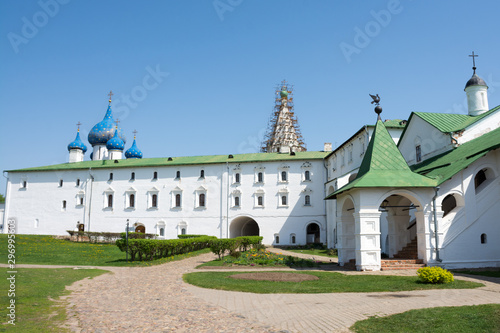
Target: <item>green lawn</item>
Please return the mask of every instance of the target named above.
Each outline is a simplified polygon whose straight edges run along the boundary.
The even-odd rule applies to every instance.
[[[5,332],[53,332],[66,331],[59,328],[58,325],[62,324],[66,318],[66,314],[64,304],[49,300],[49,297],[56,301],[59,296],[70,294],[65,290],[65,286],[69,285],[76,281],[89,277],[91,278],[107,272],[103,270],[93,269],[72,269],[68,268],[60,269],[53,269],[49,268],[37,269],[18,268],[17,271],[15,285],[15,316],[16,314],[15,326],[6,323],[8,319],[6,306],[11,303],[8,295],[9,285],[9,281],[5,278],[0,279],[0,290],[2,290],[0,297],[0,315],[2,319],[2,325],[0,325],[0,331]]]
[[[160,264],[174,260],[178,260],[200,254],[210,252],[209,248],[187,254],[144,262],[137,261],[131,262],[125,261],[126,252],[121,252],[117,246],[112,244],[101,244],[79,243],[73,242],[66,240],[55,239],[50,236],[36,235],[16,235],[16,264],[66,265],[91,266],[148,266]],[[7,235],[0,235],[0,263],[7,264]]]
[[[356,322],[350,329],[355,332],[362,333],[394,333],[398,332],[413,333],[427,333],[431,332],[442,333],[468,333],[473,332],[490,333],[495,333],[500,332],[500,304],[488,304],[486,305],[480,305],[456,307],[442,307],[425,309],[413,310],[398,314],[385,317],[376,317]]]
[[[319,277],[320,280],[299,282],[282,282],[264,281],[244,280],[228,278],[232,274],[240,274],[235,272],[198,272],[185,274],[183,278],[185,282],[201,287],[214,289],[260,293],[329,293],[352,292],[380,292],[403,291],[430,289],[459,289],[474,288],[483,286],[483,284],[466,281],[456,280],[454,282],[446,284],[425,284],[417,282],[417,277],[388,276],[374,275],[347,275],[339,273],[329,272],[310,272],[295,272],[298,274],[311,274]]]
[[[286,249],[286,251],[311,255],[322,256],[333,258],[335,258],[338,256],[336,255],[328,255],[328,249]]]

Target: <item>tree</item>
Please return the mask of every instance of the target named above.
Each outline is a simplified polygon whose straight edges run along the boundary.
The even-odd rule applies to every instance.
[[[5,203],[5,199],[4,195],[0,194],[0,204]]]

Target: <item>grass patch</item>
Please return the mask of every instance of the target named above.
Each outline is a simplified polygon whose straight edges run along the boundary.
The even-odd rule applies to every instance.
[[[493,277],[500,278],[500,269],[497,271],[490,270],[480,271],[460,270],[454,270],[451,272],[457,273],[473,275],[485,276],[489,277]]]
[[[405,332],[409,333],[416,332],[426,333],[430,332],[449,333],[484,332],[500,332],[500,304],[488,304],[486,305],[481,305],[454,307],[442,307],[416,310],[412,310],[399,314],[383,317],[376,317],[356,322],[350,329],[355,332],[362,333],[380,333]]]
[[[292,282],[281,282],[265,281],[243,280],[229,278],[230,275],[239,274],[235,272],[198,272],[185,274],[183,278],[185,282],[201,287],[214,289],[258,293],[329,293],[352,292],[388,292],[435,289],[465,289],[483,286],[483,284],[473,282],[458,280],[445,284],[425,284],[418,282],[417,277],[388,276],[374,275],[347,275],[339,273],[327,272],[310,272],[296,272],[296,274],[310,274],[319,277],[319,280],[314,281]]]
[[[65,332],[58,326],[66,320],[66,312],[63,304],[49,300],[49,297],[55,300],[60,296],[69,294],[65,287],[76,281],[89,277],[91,278],[107,272],[103,270],[93,269],[72,269],[68,268],[60,269],[53,269],[49,268],[37,269],[18,268],[16,276],[16,288],[15,292],[16,296],[16,317],[15,326],[6,323],[7,319],[7,311],[6,307],[9,303],[10,299],[7,294],[9,287],[9,282],[4,278],[0,279],[0,290],[4,291],[0,296],[1,303],[0,314],[2,321],[0,331],[13,332]]]
[[[330,250],[326,249],[289,249],[285,250],[287,251],[304,254],[329,257],[332,258],[337,258],[337,255],[329,255]]]
[[[215,267],[226,266],[239,266],[237,267],[245,266],[268,267],[296,267],[300,268],[307,267],[318,267],[318,263],[312,260],[298,258],[274,253],[269,251],[252,249],[252,250],[241,252],[237,252],[237,256],[233,256],[229,255],[197,266],[197,268],[205,266]]]
[[[133,262],[125,260],[126,252],[121,252],[117,246],[113,244],[78,243],[66,240],[56,239],[51,236],[41,235],[16,235],[16,264],[64,265],[93,266],[151,266],[182,259],[210,252],[210,250],[206,249],[185,254],[163,258],[151,261],[135,261]],[[0,235],[0,263],[7,263],[7,235]]]

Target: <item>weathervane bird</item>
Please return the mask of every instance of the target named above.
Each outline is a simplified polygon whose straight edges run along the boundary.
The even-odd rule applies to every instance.
[[[380,99],[379,95],[378,94],[374,95],[369,94],[370,96],[370,97],[374,100],[370,103],[373,104],[379,105]]]

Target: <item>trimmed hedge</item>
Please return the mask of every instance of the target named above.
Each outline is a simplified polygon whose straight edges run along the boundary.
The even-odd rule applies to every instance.
[[[219,259],[224,256],[225,252],[234,252],[238,247],[241,251],[245,251],[251,247],[255,247],[261,244],[263,237],[259,236],[243,236],[230,239],[216,239],[211,241],[210,249],[214,254],[218,255]]]
[[[157,239],[135,239],[133,238],[128,240],[128,252],[133,262],[137,257],[139,261],[146,260],[144,261],[182,254],[199,250],[209,247],[212,240],[216,239],[217,237],[209,236],[196,237],[198,238],[182,239],[159,240]],[[116,244],[123,253],[127,251],[126,239],[123,238],[116,241]]]
[[[194,238],[208,236],[206,235],[201,235],[189,234],[185,234],[183,235],[178,235],[178,238],[181,239]]]

